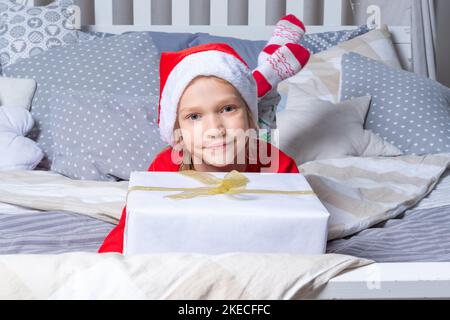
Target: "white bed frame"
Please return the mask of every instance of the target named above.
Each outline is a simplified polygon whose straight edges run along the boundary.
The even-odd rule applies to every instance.
[[[190,0],[172,0],[172,25],[152,25],[152,0],[93,0],[95,4],[94,8],[85,6],[83,0],[78,0],[82,13],[95,9],[94,13],[88,13],[95,17],[95,24],[86,26],[87,30],[115,33],[121,33],[127,31],[154,31],[177,32],[204,32],[220,36],[228,36],[254,40],[269,39],[274,27],[266,24],[266,1],[284,1],[276,0],[248,0],[248,25],[228,25],[228,0],[210,0],[209,25],[190,25],[190,10],[197,10],[191,7]],[[310,33],[352,29],[356,26],[342,25],[344,17],[345,0],[324,0],[323,25],[308,25],[306,30]],[[393,40],[403,66],[406,70],[412,70],[411,32],[409,26],[390,26],[389,28],[393,36]],[[305,0],[286,0],[286,13],[291,13],[304,20]],[[368,23],[380,25],[381,19],[381,9],[376,6],[370,6],[368,10]],[[116,21],[128,23],[116,25]]]
[[[191,8],[189,0],[172,0],[172,25],[152,25],[151,0],[78,0],[81,12],[95,18],[95,24],[84,26],[87,30],[115,33],[130,31],[200,32],[207,32],[215,35],[228,36],[249,39],[269,39],[274,26],[266,25],[266,0],[248,0],[248,25],[228,25],[228,0],[211,0],[210,11],[210,25],[190,25],[189,13]],[[450,298],[450,263],[376,263],[371,265],[348,272],[332,279],[319,293],[315,293],[311,298],[316,299],[413,299],[436,298]],[[306,26],[310,33],[351,29],[356,26],[342,25],[344,14],[343,10],[346,0],[324,0],[323,25]],[[389,26],[395,46],[405,69],[411,69],[411,35],[409,26]],[[286,13],[293,13],[301,19],[304,19],[304,0],[286,0]],[[370,24],[380,25],[382,11],[376,6],[370,6],[368,10]],[[42,4],[42,1],[34,0],[35,4]],[[118,21],[128,23],[114,24]],[[93,5],[88,1],[95,1]]]

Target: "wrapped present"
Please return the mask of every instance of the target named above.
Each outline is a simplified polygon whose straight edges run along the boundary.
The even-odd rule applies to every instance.
[[[135,172],[131,174],[127,199],[127,209],[124,240],[124,254],[135,254],[173,252],[212,254],[220,254],[234,252],[308,254],[321,254],[325,252],[327,237],[328,212],[317,197],[302,174],[242,173],[235,171],[228,173],[208,173],[193,171],[181,171],[179,172]]]

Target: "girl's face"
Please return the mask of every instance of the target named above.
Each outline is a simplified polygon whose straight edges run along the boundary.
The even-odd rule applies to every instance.
[[[177,128],[181,129],[182,139],[185,148],[190,152],[195,170],[212,171],[216,168],[227,172],[227,166],[245,165],[245,147],[247,139],[245,133],[250,127],[250,121],[247,110],[247,106],[240,94],[232,85],[225,81],[216,77],[198,77],[191,82],[184,92],[179,102],[177,121]]]

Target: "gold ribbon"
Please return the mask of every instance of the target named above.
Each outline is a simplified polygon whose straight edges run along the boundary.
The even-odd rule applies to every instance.
[[[227,173],[223,179],[215,176],[213,174],[191,170],[187,170],[178,172],[181,174],[194,179],[202,183],[211,186],[207,187],[182,188],[135,186],[130,188],[127,195],[135,191],[180,191],[180,193],[173,195],[166,195],[165,197],[172,199],[189,199],[201,196],[210,196],[224,194],[230,195],[243,194],[273,194],[296,195],[315,195],[314,191],[294,191],[276,190],[254,189],[246,189],[247,185],[250,181],[246,176],[235,170]]]

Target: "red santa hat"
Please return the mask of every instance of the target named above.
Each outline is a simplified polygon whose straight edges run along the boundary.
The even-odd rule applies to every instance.
[[[174,141],[173,132],[176,121],[178,104],[184,91],[191,81],[198,76],[214,76],[226,80],[236,88],[246,102],[255,121],[258,121],[258,99],[257,86],[251,70],[245,62],[232,47],[224,43],[212,43],[197,46],[176,52],[163,52],[161,56],[160,67],[160,95],[158,113],[158,121],[160,133],[162,140],[168,144],[174,146]]]
[[[259,59],[259,64],[255,70],[251,70],[247,64],[232,47],[225,43],[211,43],[197,46],[176,52],[162,52],[160,66],[160,95],[158,111],[158,120],[160,135],[163,141],[172,146],[175,142],[173,136],[177,115],[178,104],[184,91],[191,81],[198,76],[214,76],[226,80],[236,88],[246,102],[254,120],[258,122],[258,101],[276,87],[278,83],[298,73],[308,62],[310,55],[309,51],[297,43],[288,43],[263,53],[267,55],[264,59]]]

